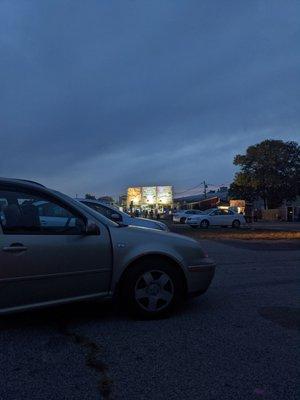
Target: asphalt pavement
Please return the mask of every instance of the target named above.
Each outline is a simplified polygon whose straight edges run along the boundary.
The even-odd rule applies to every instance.
[[[133,400],[188,399],[266,399],[291,400],[297,398],[297,374],[299,366],[299,281],[300,252],[299,241],[287,246],[284,242],[264,243],[203,241],[203,247],[217,260],[218,266],[213,284],[204,296],[189,301],[170,318],[156,321],[146,321],[132,320],[109,304],[89,303],[58,307],[40,311],[13,315],[0,318],[0,400],[121,399]]]

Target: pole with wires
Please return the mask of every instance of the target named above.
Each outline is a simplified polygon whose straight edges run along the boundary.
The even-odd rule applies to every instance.
[[[204,179],[203,183],[204,187],[204,197],[206,200],[207,196],[207,189],[208,185],[206,183]]]

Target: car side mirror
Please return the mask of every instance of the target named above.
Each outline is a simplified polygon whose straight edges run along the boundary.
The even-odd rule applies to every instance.
[[[121,221],[122,220],[121,216],[117,213],[113,213],[112,215],[111,213],[111,219],[115,221]]]
[[[88,221],[85,228],[85,234],[88,235],[100,235],[100,229],[97,224],[91,221]]]

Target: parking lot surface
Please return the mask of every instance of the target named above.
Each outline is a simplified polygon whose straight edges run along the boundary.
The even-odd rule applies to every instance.
[[[189,301],[170,318],[156,321],[132,320],[109,304],[89,303],[59,307],[33,312],[0,317],[0,400],[82,399],[203,399],[296,399],[299,358],[299,280],[300,250],[299,241],[288,244],[284,242],[269,243],[228,241],[224,242],[202,241],[203,246],[219,265],[212,285],[204,296]]]

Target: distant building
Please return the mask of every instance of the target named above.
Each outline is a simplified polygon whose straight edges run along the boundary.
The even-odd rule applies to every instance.
[[[174,204],[177,209],[198,209],[203,210],[216,207],[220,205],[228,204],[228,187],[222,187],[217,190],[210,190],[207,194],[201,193],[193,195],[181,197],[174,197]]]
[[[300,221],[300,196],[297,196],[295,200],[291,201],[284,201],[281,207],[281,214],[283,219],[290,222],[295,221]]]
[[[257,220],[276,221],[280,220],[289,222],[300,221],[300,195],[294,200],[290,201],[284,200],[282,204],[278,208],[274,209],[265,209],[265,207],[263,199],[259,198],[250,203],[244,200],[240,199],[230,199],[230,207],[237,210],[238,212],[242,212],[248,215],[249,219],[256,221]]]
[[[110,196],[101,196],[103,197],[99,197],[98,199],[100,202],[112,205],[115,203],[114,199]]]
[[[119,201],[118,205],[124,209],[127,208],[127,194],[122,194],[124,195],[119,196]]]
[[[160,211],[173,207],[173,191],[172,186],[152,186],[148,187],[131,187],[127,189],[127,209],[136,209],[145,210],[156,209]]]

